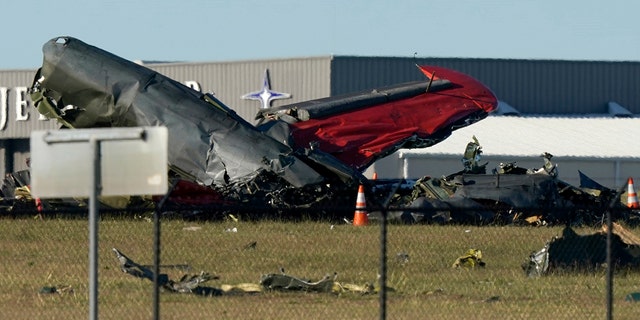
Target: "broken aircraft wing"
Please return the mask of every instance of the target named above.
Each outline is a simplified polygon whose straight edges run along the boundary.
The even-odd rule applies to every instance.
[[[314,100],[262,110],[257,115],[256,119],[275,118],[282,114],[289,116],[297,115],[291,125],[291,134],[297,146],[305,147],[314,142],[319,149],[330,154],[359,171],[363,171],[376,160],[388,155],[402,148],[422,148],[431,146],[447,138],[453,130],[469,125],[484,118],[497,107],[497,99],[488,88],[470,76],[446,68],[431,66],[418,66],[429,80],[406,83],[352,94]]]
[[[427,147],[445,139],[454,130],[482,119],[497,106],[497,100],[490,90],[470,77],[451,70],[435,67],[419,67],[431,79],[418,83],[409,83],[370,92],[304,102],[290,106],[261,110],[261,116],[279,114],[257,127],[247,122],[213,96],[198,92],[154,71],[71,37],[57,37],[43,45],[44,60],[31,89],[32,99],[41,114],[59,120],[64,126],[72,128],[141,126],[166,126],[169,130],[169,166],[176,172],[206,186],[224,187],[251,182],[263,172],[274,174],[295,188],[320,183],[330,176],[353,182],[362,179],[361,172],[374,161],[400,148]]]

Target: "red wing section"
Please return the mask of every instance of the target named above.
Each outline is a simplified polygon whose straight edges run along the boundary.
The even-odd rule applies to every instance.
[[[297,146],[307,146],[311,143],[316,143],[319,149],[332,155],[353,168],[362,171],[376,160],[402,148],[421,148],[433,145],[447,138],[453,130],[473,123],[484,118],[497,107],[497,100],[493,93],[481,83],[469,76],[446,68],[427,66],[418,66],[429,77],[433,77],[434,81],[441,79],[449,81],[451,85],[438,87],[437,91],[433,90],[390,102],[383,103],[295,123],[291,125],[292,136]]]

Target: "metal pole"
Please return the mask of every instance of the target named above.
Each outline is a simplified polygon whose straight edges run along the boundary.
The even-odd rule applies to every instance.
[[[606,292],[607,290],[606,298],[607,312],[606,319],[611,320],[613,315],[613,273],[614,265],[613,267],[612,248],[612,216],[612,209],[607,210],[607,227],[606,250],[606,262],[607,266],[606,285]]]
[[[379,281],[380,289],[380,320],[386,320],[386,298],[387,294],[386,287],[387,257],[387,209],[385,208],[381,211],[382,219],[381,227],[380,244],[380,277]]]
[[[612,214],[616,203],[620,201],[620,197],[625,190],[625,186],[623,185],[618,190],[615,196],[610,201],[608,210],[606,212],[607,235],[606,242],[606,262],[607,266],[606,275],[606,319],[611,320],[613,317],[613,285],[614,271],[612,251],[613,230],[613,219]]]
[[[160,262],[161,246],[160,248],[161,226],[160,217],[162,208],[177,184],[180,180],[175,179],[170,186],[167,192],[157,205],[154,212],[154,260],[153,273],[154,271],[153,279],[154,283],[153,302],[153,319],[156,320],[160,319],[159,292],[160,285],[159,280],[160,270]]]
[[[160,252],[160,208],[156,208],[154,212],[154,255],[153,278],[153,320],[159,320],[159,285],[158,278],[159,280]]]
[[[89,260],[90,268],[89,272],[90,310],[89,318],[92,320],[98,320],[98,216],[99,204],[97,198],[100,193],[101,185],[100,177],[101,175],[100,160],[101,156],[100,151],[100,141],[92,136],[89,140],[91,150],[93,155],[92,168],[93,174],[90,178],[90,183],[91,191],[89,199]]]

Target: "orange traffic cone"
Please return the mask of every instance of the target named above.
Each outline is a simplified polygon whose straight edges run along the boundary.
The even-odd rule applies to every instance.
[[[638,200],[638,198],[633,184],[633,180],[630,176],[628,179],[627,194],[627,207],[636,209],[640,207]]]
[[[374,172],[372,176],[372,180],[376,180],[378,176],[377,173],[378,172]]]
[[[359,185],[358,192],[356,202],[356,207],[353,222],[353,226],[363,226],[368,224],[368,215],[366,211],[366,202],[364,193],[364,189],[363,185]]]

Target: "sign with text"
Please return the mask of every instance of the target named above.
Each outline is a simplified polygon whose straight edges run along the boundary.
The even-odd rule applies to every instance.
[[[168,135],[166,127],[136,127],[132,128],[109,128],[33,131],[30,136],[31,162],[31,192],[35,198],[89,197],[93,187],[98,189],[98,195],[106,196],[127,195],[157,195],[166,194],[168,187],[168,178],[167,147]],[[100,173],[99,177],[95,177],[96,172]]]

